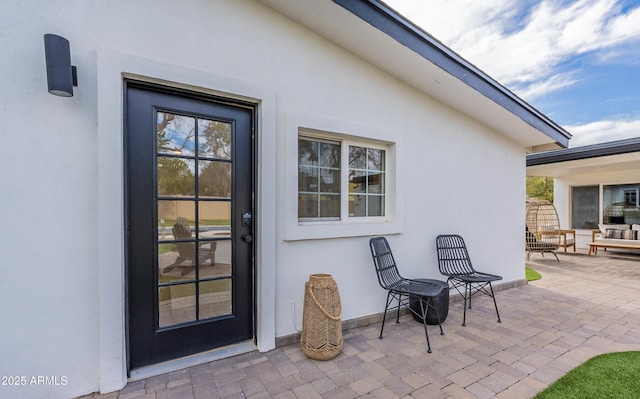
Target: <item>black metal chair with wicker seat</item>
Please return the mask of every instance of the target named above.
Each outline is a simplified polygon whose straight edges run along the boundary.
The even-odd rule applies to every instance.
[[[448,282],[452,282],[452,288],[455,288],[464,299],[464,312],[462,325],[466,326],[466,310],[468,301],[468,308],[471,309],[471,302],[472,296],[479,292],[490,296],[493,300],[499,324],[501,321],[491,282],[501,280],[501,276],[476,271],[473,267],[463,238],[459,235],[438,235],[436,239],[437,254],[440,273],[448,277]],[[464,285],[464,293],[459,289]]]
[[[387,312],[393,302],[397,299],[398,304],[390,309],[397,309],[397,316],[396,323],[399,323],[400,310],[402,306],[406,306],[411,312],[422,318],[427,344],[428,354],[431,350],[427,328],[427,312],[429,308],[433,309],[436,313],[440,330],[440,334],[444,335],[440,321],[437,308],[433,305],[433,297],[440,295],[444,288],[433,283],[404,278],[400,275],[389,245],[385,237],[375,237],[370,239],[370,247],[380,286],[388,292],[379,339],[383,339],[383,331],[386,318]],[[420,306],[420,314],[411,309],[409,305],[412,299],[419,300]]]

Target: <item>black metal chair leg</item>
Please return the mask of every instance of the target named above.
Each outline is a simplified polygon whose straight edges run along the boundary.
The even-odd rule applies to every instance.
[[[489,285],[491,292],[491,296],[493,300],[498,320],[498,323],[501,323],[501,321],[499,313],[497,306],[497,304],[492,286],[492,285],[490,282]]]
[[[427,323],[426,323],[428,307],[429,299],[427,299],[426,305],[422,297],[418,300],[420,301],[422,317],[425,334],[427,343],[428,353],[432,353],[430,346],[430,343],[427,328]]]
[[[466,312],[467,308],[468,292],[468,284],[465,284],[465,288],[464,301],[463,321],[462,326],[466,326]],[[470,302],[469,304],[470,307]],[[470,301],[470,297],[469,300]]]
[[[383,333],[384,325],[388,308],[390,302],[391,291],[389,291],[387,297],[384,314],[383,313],[383,318],[381,328],[379,339],[382,339],[383,337]],[[394,299],[392,298],[391,298],[392,301]]]
[[[430,298],[431,305],[434,310],[436,314],[436,316],[440,330],[440,335],[444,335],[444,333],[441,324],[439,313],[437,307],[433,302],[432,298],[431,300]]]
[[[398,295],[398,299],[397,316],[396,323],[399,324],[399,318],[400,314],[401,302],[402,295],[400,294]]]

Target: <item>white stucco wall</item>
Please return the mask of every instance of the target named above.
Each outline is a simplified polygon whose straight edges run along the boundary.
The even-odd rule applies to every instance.
[[[341,134],[367,135],[396,144],[396,210],[390,225],[374,224],[365,234],[387,234],[403,274],[413,277],[438,277],[434,245],[437,233],[462,233],[478,269],[503,275],[506,282],[523,278],[522,236],[525,198],[525,150],[517,144],[431,99],[269,9],[249,1],[129,1],[103,2],[72,0],[60,2],[8,0],[0,14],[0,46],[4,54],[0,66],[0,118],[6,151],[0,162],[0,204],[5,209],[0,229],[5,277],[0,282],[3,327],[0,331],[0,376],[57,377],[60,385],[0,387],[0,397],[61,398],[120,388],[126,381],[124,290],[122,126],[122,76],[133,76],[204,91],[228,93],[255,101],[260,109],[258,207],[262,216],[257,236],[258,346],[262,351],[272,348],[276,337],[294,333],[301,323],[304,284],[310,273],[332,273],[339,287],[346,320],[383,311],[385,296],[374,275],[366,236],[343,225],[347,237],[314,240],[289,238],[286,223],[296,212],[286,201],[291,192],[286,182],[296,178],[296,165],[290,163],[292,147],[283,145],[293,134],[286,121],[289,115],[311,115],[306,123],[336,126]],[[70,40],[72,63],[78,67],[79,86],[71,99],[47,94],[42,34],[60,34]]]
[[[571,191],[572,187],[585,186],[600,186],[600,199],[599,220],[602,220],[603,207],[602,198],[603,186],[610,185],[635,184],[640,180],[637,170],[615,170],[606,172],[577,174],[571,175],[570,173],[554,178],[554,205],[557,210],[562,228],[571,228]],[[576,230],[577,248],[588,249],[588,243],[591,242],[591,230]]]

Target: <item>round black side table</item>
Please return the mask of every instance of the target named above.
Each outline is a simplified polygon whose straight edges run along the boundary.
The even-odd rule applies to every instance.
[[[432,304],[436,307],[438,315],[440,319],[440,323],[444,322],[447,317],[449,308],[449,287],[447,282],[433,279],[414,279],[420,281],[427,282],[439,285],[444,288],[442,293],[432,298]],[[416,297],[410,299],[410,307],[413,311],[412,314],[415,320],[422,322],[420,302]],[[426,318],[427,318],[426,323],[430,325],[437,325],[439,321],[433,308],[428,308]]]

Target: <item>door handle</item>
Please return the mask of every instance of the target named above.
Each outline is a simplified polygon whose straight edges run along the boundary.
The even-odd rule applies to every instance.
[[[245,242],[250,243],[253,241],[253,238],[251,234],[243,234],[241,237]]]

